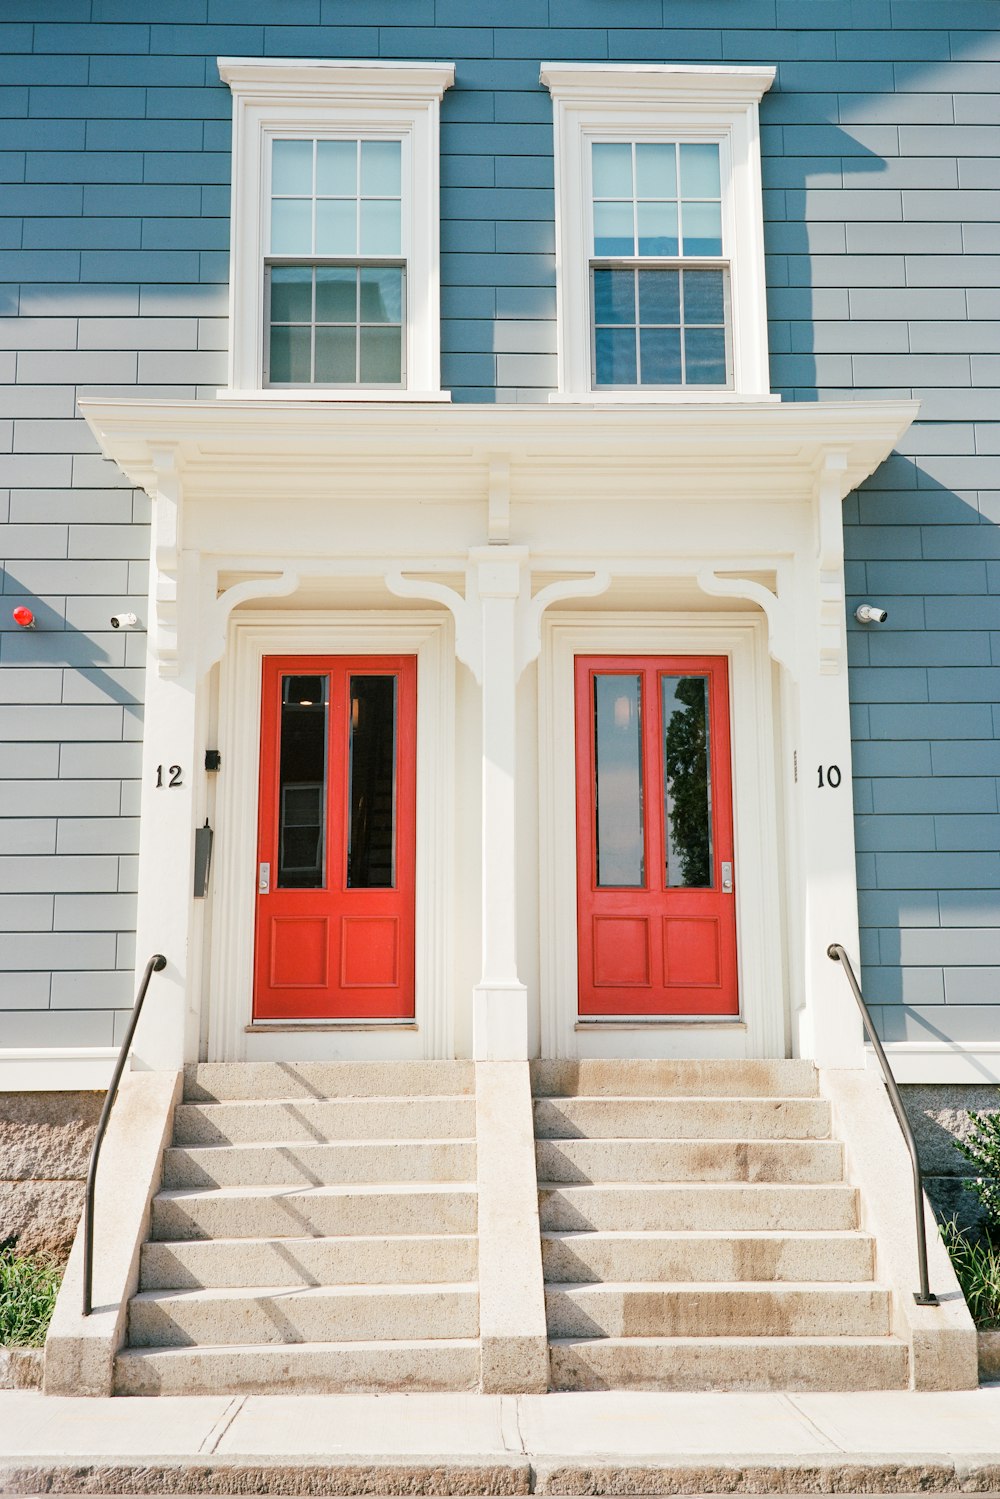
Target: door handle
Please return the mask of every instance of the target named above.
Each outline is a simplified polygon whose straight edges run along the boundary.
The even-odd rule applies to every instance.
[[[270,887],[270,876],[271,868],[270,863],[262,862],[259,864],[258,881],[258,894],[265,894],[269,893]]]
[[[734,889],[733,878],[733,866],[732,862],[722,862],[721,867],[721,890],[723,894],[732,894]]]

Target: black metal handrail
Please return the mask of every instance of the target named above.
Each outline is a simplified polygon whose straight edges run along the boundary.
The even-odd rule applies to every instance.
[[[830,959],[841,963],[861,1013],[865,1031],[878,1059],[890,1100],[910,1155],[912,1167],[920,1290],[913,1293],[917,1305],[939,1305],[938,1297],[929,1289],[927,1239],[924,1206],[923,1176],[917,1147],[896,1082],[846,950],[840,943],[834,943],[828,947],[827,954]]]
[[[154,954],[146,964],[126,1034],[122,1042],[98,1123],[90,1156],[86,1181],[84,1213],[83,1316],[89,1316],[92,1311],[94,1218],[96,1175],[101,1148],[152,974],[166,968],[167,960],[162,954]]]

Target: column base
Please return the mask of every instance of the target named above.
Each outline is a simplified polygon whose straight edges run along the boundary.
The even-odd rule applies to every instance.
[[[519,1061],[528,1059],[528,1017],[527,988],[517,983],[505,985],[477,985],[473,991],[473,1059],[481,1061]]]

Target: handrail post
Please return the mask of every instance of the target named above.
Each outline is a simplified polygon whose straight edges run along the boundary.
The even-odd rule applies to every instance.
[[[167,960],[162,954],[154,954],[146,964],[126,1034],[121,1045],[99,1119],[89,1159],[85,1190],[84,1219],[83,1293],[82,1302],[83,1317],[88,1317],[92,1312],[95,1189],[98,1163],[101,1148],[152,974],[166,968]]]
[[[923,1177],[916,1143],[897,1084],[848,955],[842,944],[833,942],[827,949],[827,955],[831,960],[840,962],[860,1010],[865,1031],[877,1056],[892,1106],[903,1135],[911,1160],[917,1240],[918,1269],[920,1289],[912,1294],[917,1305],[939,1305],[939,1300],[929,1286],[927,1239],[924,1206]]]

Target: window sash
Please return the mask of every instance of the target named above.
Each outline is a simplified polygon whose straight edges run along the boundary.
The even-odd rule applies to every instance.
[[[264,263],[263,354],[262,384],[266,388],[283,390],[346,389],[375,390],[384,389],[405,389],[407,382],[407,355],[408,333],[407,308],[407,260],[399,257],[267,256]],[[312,276],[310,316],[308,321],[272,320],[272,271],[281,267],[302,268],[315,272],[317,268],[334,267],[354,270],[358,275],[359,288],[356,293],[356,316],[353,322],[338,322],[316,318],[316,280]],[[308,327],[310,335],[310,370],[313,378],[308,381],[272,381],[271,376],[271,337],[273,327]],[[360,304],[360,272],[369,267],[399,269],[401,276],[400,322],[364,319]],[[321,381],[316,379],[316,329],[329,327],[355,330],[355,379],[351,381]],[[362,329],[398,327],[400,336],[400,377],[398,381],[365,381],[361,380]]]
[[[592,257],[588,263],[589,305],[590,381],[594,391],[636,390],[651,391],[701,390],[712,392],[732,390],[734,385],[733,329],[730,262],[724,258]],[[680,316],[678,323],[664,324],[642,323],[639,304],[638,272],[676,269],[680,274],[683,288],[683,272],[717,269],[723,273],[723,324],[685,324],[683,316],[683,290],[681,290]],[[667,384],[641,381],[640,328],[662,326],[680,329],[681,381]],[[686,381],[686,330],[694,327],[724,327],[726,382],[701,383]],[[636,380],[625,383],[597,382],[597,330],[608,325],[633,329],[635,341]],[[635,322],[616,325],[597,323],[594,271],[605,270],[632,271],[635,282]]]

